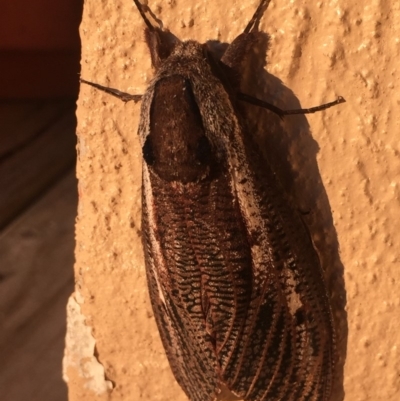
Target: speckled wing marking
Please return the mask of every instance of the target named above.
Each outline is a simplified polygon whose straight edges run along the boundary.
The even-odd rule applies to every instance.
[[[217,361],[208,343],[205,339],[202,315],[198,305],[199,291],[195,284],[200,279],[200,272],[192,251],[187,252],[185,247],[180,245],[186,240],[183,232],[169,227],[161,226],[162,230],[168,229],[176,235],[176,240],[168,246],[161,239],[164,234],[159,225],[160,213],[164,213],[171,219],[177,219],[170,212],[159,208],[147,208],[148,204],[153,205],[158,203],[153,197],[151,191],[143,191],[143,200],[142,225],[143,229],[146,269],[151,301],[162,341],[174,375],[178,382],[193,401],[199,401],[214,397],[218,388],[217,367]],[[144,181],[150,185],[148,171],[144,171]],[[171,269],[171,251],[176,261]],[[165,271],[160,267],[165,266]]]

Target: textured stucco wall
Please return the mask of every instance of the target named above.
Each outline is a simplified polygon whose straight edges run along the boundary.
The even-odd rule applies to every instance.
[[[300,210],[310,211],[306,218],[326,271],[338,328],[338,378],[333,399],[347,401],[398,401],[400,394],[400,300],[399,201],[400,179],[399,110],[400,3],[388,0],[356,2],[337,0],[320,2],[274,0],[262,20],[261,29],[270,35],[266,72],[256,66],[248,87],[253,93],[283,108],[309,107],[344,96],[348,102],[328,111],[308,116],[288,117],[283,121],[267,112],[255,111],[254,121],[259,121],[264,132],[259,141],[291,196],[296,199]],[[173,378],[161,346],[148,299],[140,237],[141,149],[136,135],[140,105],[121,101],[82,85],[78,106],[78,170],[80,200],[77,224],[76,267],[76,294],[70,299],[65,368],[70,400],[186,400]],[[152,75],[148,52],[143,40],[143,23],[131,0],[98,1],[86,0],[81,28],[83,78],[132,93],[143,93]],[[201,42],[212,39],[230,42],[241,32],[258,4],[258,0],[239,2],[192,0],[148,1],[151,8],[170,30],[182,39],[196,39]]]

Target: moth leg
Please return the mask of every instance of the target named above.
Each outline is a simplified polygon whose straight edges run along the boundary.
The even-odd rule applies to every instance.
[[[259,31],[258,27],[261,19],[271,0],[261,0],[251,19],[241,34],[235,38],[233,42],[230,44],[221,58],[221,62],[231,68],[236,76],[238,81],[236,84],[239,88],[241,79],[238,77],[242,77],[244,72],[248,65],[248,56],[256,45],[267,47],[267,35]],[[259,46],[259,51],[263,51],[267,49],[262,50]]]
[[[148,6],[143,4],[138,0],[133,0],[140,14],[146,25],[145,34],[145,40],[149,48],[153,67],[157,70],[161,65],[163,60],[165,60],[170,55],[179,39],[167,30],[163,30],[163,24],[161,20],[157,18]]]
[[[81,78],[80,81],[81,82],[91,86],[106,93],[116,97],[126,103],[127,102],[133,100],[135,103],[141,100],[143,95],[134,95],[118,90],[118,89],[106,87],[93,82],[87,81]]]
[[[163,25],[161,20],[157,18],[151,10],[149,6],[147,5],[142,4],[141,2],[137,0],[133,0],[139,12],[147,27],[150,31],[153,31],[157,29],[163,29]],[[146,11],[157,23],[158,27],[155,26],[146,15]]]
[[[251,32],[257,32],[259,23],[265,11],[268,7],[271,0],[261,0],[259,5],[256,10],[252,18],[242,33],[247,34]]]
[[[242,93],[238,93],[237,98],[242,101],[255,105],[259,107],[265,108],[273,112],[279,116],[282,117],[286,115],[303,114],[309,114],[324,110],[334,106],[345,102],[345,100],[341,95],[334,101],[320,105],[315,107],[303,109],[283,110],[269,103],[249,95]]]

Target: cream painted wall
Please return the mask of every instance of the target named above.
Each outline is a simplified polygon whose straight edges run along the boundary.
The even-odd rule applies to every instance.
[[[288,191],[302,210],[310,211],[306,219],[321,257],[331,292],[338,334],[338,380],[332,400],[343,400],[343,384],[346,401],[397,401],[400,396],[400,239],[399,220],[400,150],[399,139],[400,73],[398,67],[400,52],[400,3],[388,0],[357,2],[337,0],[315,2],[310,0],[273,0],[262,21],[261,28],[270,35],[266,71],[258,70],[249,83],[249,90],[283,108],[309,107],[344,96],[348,103],[315,115],[285,118],[284,122],[267,112],[254,111],[254,121],[259,122],[259,141]],[[163,352],[148,299],[140,237],[141,151],[136,134],[140,105],[121,101],[82,85],[78,105],[78,168],[80,201],[76,235],[76,292],[70,301],[65,367],[70,401],[97,400],[186,400],[184,395],[174,380]],[[81,27],[82,53],[82,78],[132,93],[143,93],[152,76],[149,55],[143,39],[144,25],[131,0],[98,1],[86,0]],[[170,30],[182,39],[231,41],[241,32],[258,4],[258,0],[236,1],[226,5],[226,1],[187,0],[149,1],[151,8]]]

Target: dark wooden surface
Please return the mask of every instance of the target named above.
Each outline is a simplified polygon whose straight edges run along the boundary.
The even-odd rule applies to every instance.
[[[77,186],[74,169],[75,127],[74,108],[72,102],[33,103],[19,107],[10,103],[6,109],[4,103],[0,111],[1,126],[8,128],[0,133],[1,144],[0,173],[0,213],[4,227],[0,233],[0,401],[68,401],[66,384],[62,380],[62,362],[66,324],[66,302],[73,289],[74,237],[74,224],[77,207]]]
[[[75,145],[76,141],[75,132],[76,122],[74,101],[68,100],[53,100],[51,101],[30,101],[0,102],[0,229],[2,229],[29,205],[35,197],[40,196],[46,188],[54,182],[69,169],[73,167],[75,160]]]

